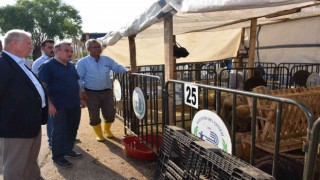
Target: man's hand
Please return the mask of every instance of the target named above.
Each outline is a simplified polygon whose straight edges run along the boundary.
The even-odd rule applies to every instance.
[[[80,107],[83,108],[87,107],[86,100],[85,102],[82,98],[80,101]]]
[[[55,107],[52,103],[49,103],[48,110],[48,114],[51,116],[55,116],[57,112],[56,108]]]
[[[86,91],[81,91],[80,95],[80,99],[84,101],[85,102],[87,102],[88,98],[85,92]]]

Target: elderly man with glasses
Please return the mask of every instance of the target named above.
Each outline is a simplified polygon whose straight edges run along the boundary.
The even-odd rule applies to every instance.
[[[101,43],[97,40],[93,39],[89,39],[85,44],[88,51],[89,55],[81,59],[77,62],[76,66],[80,79],[80,86],[82,90],[82,98],[87,101],[87,105],[89,113],[90,120],[90,124],[93,128],[96,135],[96,140],[100,142],[104,141],[105,139],[102,131],[100,115],[100,108],[105,122],[104,125],[104,131],[108,139],[114,136],[110,130],[111,125],[114,121],[115,116],[114,101],[111,81],[110,76],[110,72],[111,70],[117,73],[124,73],[128,71],[125,67],[119,64],[109,57],[101,55],[102,51]]]

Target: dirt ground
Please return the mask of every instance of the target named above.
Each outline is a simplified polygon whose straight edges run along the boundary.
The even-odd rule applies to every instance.
[[[108,139],[104,142],[100,143],[95,140],[95,136],[92,129],[88,123],[88,116],[87,109],[82,109],[82,116],[77,138],[81,141],[75,145],[75,150],[84,154],[84,157],[80,159],[70,159],[70,161],[73,165],[73,167],[68,169],[60,169],[54,165],[51,159],[51,152],[48,147],[45,126],[42,129],[42,143],[39,158],[39,164],[41,169],[41,173],[44,179],[49,180],[60,180],[64,179],[69,180],[123,180],[125,179],[136,180],[154,179],[154,175],[157,167],[157,160],[144,162],[127,156],[121,139],[124,137],[124,129],[122,121],[116,119],[111,129],[115,136],[114,138]]]

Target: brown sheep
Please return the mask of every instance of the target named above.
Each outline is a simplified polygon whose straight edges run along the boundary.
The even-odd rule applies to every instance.
[[[250,130],[250,123],[251,121],[250,110],[246,97],[242,95],[237,95],[236,114],[236,131],[239,132],[246,132]],[[224,99],[221,111],[221,116],[229,130],[230,131],[231,130],[232,116],[232,109],[233,99],[232,95],[229,95]]]

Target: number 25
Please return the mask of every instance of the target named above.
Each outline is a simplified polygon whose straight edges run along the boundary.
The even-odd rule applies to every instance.
[[[186,86],[187,96],[187,102],[194,105],[196,104],[196,99],[197,101],[196,97],[196,93],[195,95],[196,91],[196,88],[192,87],[192,88],[188,86],[187,88]]]

